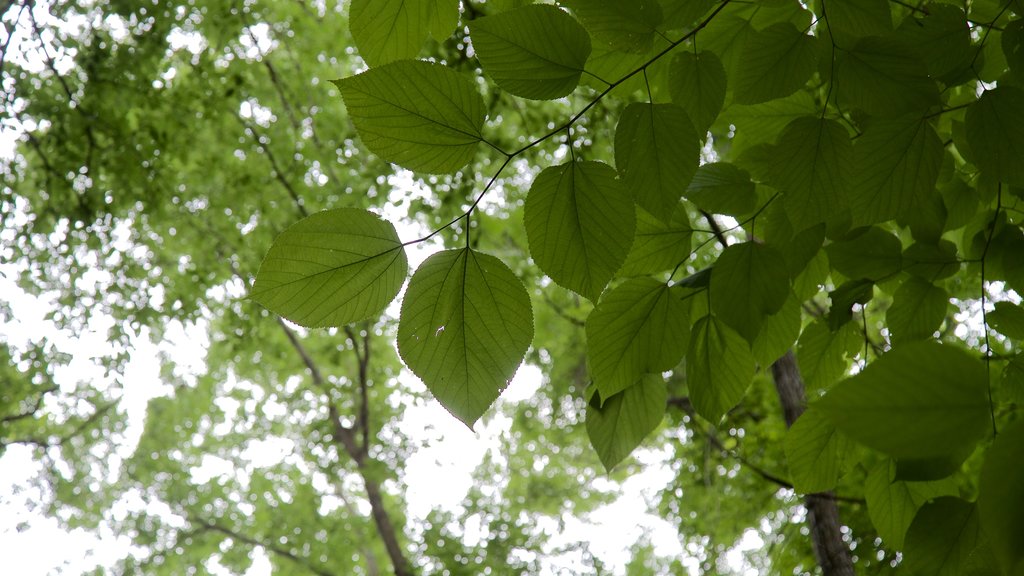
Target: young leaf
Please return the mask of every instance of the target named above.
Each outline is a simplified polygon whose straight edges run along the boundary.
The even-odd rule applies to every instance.
[[[834,120],[824,120],[818,117],[801,117],[791,122],[785,129],[773,149],[775,162],[768,167],[769,184],[783,192],[790,221],[802,228],[826,221],[842,212],[847,206],[847,185],[852,157],[852,146],[846,130]]]
[[[729,245],[722,253],[713,267],[710,288],[712,308],[718,318],[739,332],[749,342],[754,342],[765,316],[779,312],[790,293],[790,278],[785,258],[771,246],[754,242]]]
[[[887,459],[879,462],[869,473],[865,483],[864,493],[872,523],[887,546],[892,549],[903,549],[905,535],[918,509],[929,500],[943,496],[954,496],[958,494],[958,488],[956,480],[952,478],[926,482],[911,482],[894,480],[895,464]]]
[[[682,107],[690,117],[697,132],[703,136],[714,122],[722,108],[726,92],[726,73],[720,59],[712,52],[704,50],[697,53],[682,51],[676,54],[670,64],[668,84],[669,92],[674,103]]]
[[[893,297],[893,303],[886,313],[886,317],[893,345],[930,338],[934,332],[940,328],[949,306],[949,295],[941,288],[923,279],[912,277],[899,286]]]
[[[541,269],[557,283],[595,301],[623,262],[631,245],[635,229],[635,213],[630,194],[615,177],[615,171],[606,164],[589,161],[573,162],[545,169],[536,177],[526,200],[524,218],[531,255]]]
[[[603,405],[593,401],[587,404],[586,429],[591,442],[607,472],[609,472],[635,449],[649,433],[656,429],[664,416],[667,399],[667,387],[659,374],[645,375],[637,382],[616,395],[606,398],[602,396]]]
[[[691,251],[691,240],[693,232],[684,206],[680,205],[674,209],[672,222],[666,223],[641,208],[637,208],[636,233],[631,249],[619,272],[621,277],[629,277],[656,274],[671,269],[688,258]]]
[[[733,87],[734,99],[741,104],[755,104],[787,96],[802,87],[817,68],[817,50],[814,38],[800,32],[791,22],[779,22],[752,34],[745,44]]]
[[[1024,509],[1024,469],[1021,465],[1024,460],[1024,422],[1018,421],[1001,431],[987,453],[982,471],[977,504],[982,526],[988,535],[993,552],[1007,574],[1019,574],[1024,564],[1024,525],[1020,520],[1020,511]]]
[[[908,114],[923,115],[939,102],[939,91],[935,81],[928,76],[927,68],[908,44],[894,37],[869,36],[858,40],[851,48],[838,51],[835,67],[835,84],[838,103],[845,108],[858,108],[869,114],[877,116],[898,116]]]
[[[578,84],[591,50],[590,38],[585,29],[567,13],[552,5],[529,5],[514,10],[472,20],[469,25],[474,50],[485,72],[503,89],[519,97],[543,100],[558,98],[570,94]]]
[[[752,381],[755,369],[755,361],[746,342],[741,335],[712,315],[699,319],[694,326],[686,361],[686,378],[691,400],[697,413],[712,423],[717,423],[725,413],[739,403]]]
[[[569,7],[580,19],[594,38],[609,45],[616,50],[627,52],[645,53],[652,49],[654,35],[662,22],[663,15],[660,6],[656,0],[637,0],[627,3],[616,0],[562,0],[562,4]]]
[[[984,540],[976,505],[954,496],[943,496],[925,504],[919,509],[907,532],[904,553],[907,567],[912,573],[939,576],[958,576],[963,574],[971,555]]]
[[[921,460],[954,456],[966,457],[977,443],[988,434],[990,423],[986,372],[983,363],[960,349],[932,341],[911,342],[885,354],[856,375],[838,384],[816,404],[840,430],[859,442],[898,459]]]
[[[486,115],[484,102],[469,78],[443,65],[417,60],[402,60],[368,70],[352,77],[334,81],[340,90],[350,116],[364,144],[383,159],[408,169],[434,173],[452,173],[463,167],[472,159],[478,143],[482,140],[481,131]]]
[[[533,316],[529,296],[521,282],[504,263],[495,257],[468,249],[442,251],[429,257],[415,272],[403,300],[397,340],[400,354],[410,369],[423,380],[429,390],[453,414],[470,428],[502,392],[515,373],[533,338]]]
[[[807,494],[832,490],[841,476],[845,459],[853,446],[852,442],[836,429],[832,422],[813,407],[803,413],[786,433],[784,447],[791,474],[791,481],[796,491]]]
[[[408,273],[408,265],[405,253],[394,226],[371,212],[356,209],[344,208],[316,213],[292,225],[276,238],[259,269],[251,294],[254,299],[272,311],[297,324],[307,327],[341,326],[366,319],[380,313],[397,295]]]
[[[834,269],[851,279],[866,279],[875,281],[886,278],[900,271],[902,264],[902,248],[899,238],[877,226],[858,231],[854,234],[824,247]]]
[[[609,398],[632,385],[645,373],[656,373],[672,369],[684,356],[690,336],[689,302],[681,299],[686,289],[674,288],[650,278],[638,278],[627,281],[605,295],[590,314],[586,323],[588,358],[591,374],[602,399]]]
[[[986,91],[968,110],[965,119],[967,140],[970,147],[970,159],[990,177],[1010,185],[1024,186],[1024,162],[1020,162],[1024,154],[1024,90],[1018,87],[1001,85],[995,89]]]
[[[615,157],[618,170],[626,187],[634,197],[638,205],[666,222],[670,221],[684,189],[693,177],[699,163],[700,149],[699,138],[688,117],[681,107],[674,104],[632,103],[621,113],[615,136]]]
[[[879,119],[869,124],[854,146],[854,166],[850,205],[854,226],[869,225],[908,215],[912,210],[919,210],[937,195],[935,187],[944,153],[942,143],[928,121],[918,117],[904,117],[890,120]]]
[[[459,4],[457,0],[352,0],[349,15],[349,20],[352,36],[360,55],[372,67],[403,59],[415,58],[429,35],[439,42],[447,38],[456,27],[459,17]]]
[[[698,168],[685,193],[688,200],[707,212],[735,216],[752,212],[756,206],[757,198],[754,184],[750,179],[750,174],[730,163],[717,162],[704,164]]]

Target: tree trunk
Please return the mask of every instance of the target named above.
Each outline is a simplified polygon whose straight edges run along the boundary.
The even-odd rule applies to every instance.
[[[848,546],[843,540],[837,505],[831,493],[805,495],[805,501],[814,552],[817,560],[825,576],[855,576]],[[804,385],[793,352],[789,351],[772,365],[771,370],[783,410],[787,428],[791,426],[803,412],[805,400]]]

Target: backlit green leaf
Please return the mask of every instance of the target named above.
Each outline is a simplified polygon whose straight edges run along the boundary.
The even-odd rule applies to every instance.
[[[500,87],[517,96],[534,99],[553,99],[568,95],[576,88],[591,50],[590,38],[585,29],[567,13],[551,5],[531,5],[471,21],[469,25],[474,50],[484,70]]]
[[[917,117],[905,117],[891,120],[877,120],[868,125],[854,147],[854,168],[850,203],[854,226],[869,225],[904,216],[913,211],[919,210],[936,196],[935,186],[944,154],[942,143],[928,121]]]
[[[899,33],[915,50],[927,67],[929,74],[936,78],[947,79],[954,77],[970,65],[974,52],[971,48],[971,34],[966,15],[961,7],[938,2],[931,2],[926,14],[905,18],[899,28]]]
[[[830,2],[826,5],[827,29],[841,46],[847,46],[853,43],[856,39],[867,36],[884,35],[892,31],[892,18],[888,0],[842,0]]]
[[[433,173],[452,173],[465,166],[473,157],[478,143],[482,140],[481,131],[486,115],[484,102],[469,78],[443,65],[415,60],[402,60],[368,70],[355,76],[334,81],[340,90],[348,111],[365,146],[385,160],[409,169]]]
[[[378,314],[397,296],[408,272],[408,264],[404,250],[393,225],[374,214],[363,210],[344,208],[315,213],[291,226],[276,238],[261,266],[251,292],[253,298],[272,311],[297,324],[308,327],[340,326],[366,319]]]
[[[786,126],[798,118],[815,114],[817,105],[807,91],[798,91],[787,97],[753,105],[742,105],[732,104],[723,111],[720,117],[723,123],[728,123],[736,127],[731,147],[739,153],[755,145],[773,143]]]
[[[755,340],[765,316],[779,312],[790,293],[790,277],[785,259],[774,247],[755,242],[746,242],[728,246],[719,257],[712,271],[710,290],[712,308],[719,319],[735,329],[751,343]]]
[[[880,116],[896,116],[915,113],[922,116],[939,103],[939,91],[935,81],[928,76],[927,68],[908,44],[893,37],[870,36],[858,40],[851,48],[838,50],[835,68],[835,89],[838,102],[843,108],[858,108],[869,114]]]
[[[831,304],[827,319],[829,328],[834,331],[838,330],[852,319],[853,306],[857,304],[866,305],[874,296],[874,282],[866,279],[859,279],[846,282],[829,293]]]
[[[1010,338],[1020,340],[1024,340],[1024,308],[1009,302],[997,302],[993,310],[987,314],[987,319],[990,325],[1002,334]]]
[[[625,185],[640,206],[666,222],[670,220],[683,192],[697,169],[700,153],[699,138],[684,110],[675,104],[632,103],[621,113],[615,136],[615,155],[617,168]]]
[[[865,483],[864,492],[870,517],[879,535],[890,549],[903,549],[904,537],[917,511],[925,503],[940,496],[954,496],[958,494],[957,481],[952,478],[926,482],[908,482],[894,479],[896,465],[890,460],[886,459],[879,462],[869,473]]]
[[[835,487],[842,473],[845,459],[852,448],[853,443],[838,431],[831,421],[814,408],[810,408],[803,413],[786,433],[784,447],[791,474],[790,479],[795,490],[802,493],[813,493],[831,490]]]
[[[959,576],[966,567],[971,555],[984,540],[975,504],[953,496],[943,496],[921,506],[906,533],[904,556],[907,567],[913,574],[941,576]]]
[[[1024,525],[1021,521],[1020,511],[1024,509],[1024,469],[1021,465],[1024,460],[1024,422],[1017,421],[1002,431],[988,450],[982,471],[977,504],[981,522],[997,559],[1008,574],[1018,574],[1024,561]]]
[[[403,59],[416,58],[429,35],[439,42],[446,39],[456,27],[459,17],[459,4],[457,0],[352,0],[349,16],[351,32],[360,55],[372,67]]]
[[[561,0],[562,4],[569,7],[579,18],[593,37],[617,50],[629,52],[646,52],[651,49],[654,37],[663,19],[661,7],[656,0],[637,0],[627,3],[616,0]]]
[[[624,261],[631,245],[635,229],[635,214],[630,194],[615,177],[615,170],[599,162],[585,161],[569,163],[545,169],[536,178],[527,197],[525,208],[525,223],[531,255],[541,269],[557,283],[595,301]]]
[[[859,442],[894,457],[918,460],[966,454],[988,433],[990,423],[985,368],[982,362],[956,347],[925,341],[909,343],[894,349],[867,366],[862,372],[840,383],[826,394],[816,405],[836,424],[838,429]]]
[[[672,369],[685,355],[690,335],[690,303],[681,299],[687,291],[681,288],[672,289],[668,285],[650,278],[637,278],[625,282],[603,296],[588,318],[586,324],[588,359],[591,374],[603,400],[631,386],[645,373],[656,373]]]
[[[659,0],[663,14],[662,28],[666,30],[671,30],[683,28],[688,28],[716,4],[715,0]]]
[[[686,361],[686,378],[691,401],[697,413],[712,423],[717,423],[725,413],[739,403],[751,383],[755,369],[755,362],[748,344],[741,335],[713,315],[709,315],[698,320],[694,326]]]
[[[722,108],[726,92],[726,74],[720,59],[713,52],[707,51],[694,52],[684,51],[676,54],[670,65],[668,85],[670,94],[674,103],[684,108],[692,121],[695,128],[702,136],[714,122]]]
[[[619,272],[620,276],[627,277],[654,274],[672,269],[680,263],[686,260],[691,251],[692,230],[685,207],[679,204],[674,211],[674,216],[671,222],[666,224],[641,208],[637,208],[637,221],[635,237],[630,251]]]
[[[1020,162],[1024,154],[1024,90],[1014,86],[1000,86],[994,89],[986,91],[968,110],[966,116],[966,134],[970,149],[970,159],[990,177],[1011,185],[1024,186],[1024,162]]]
[[[760,366],[769,366],[788,351],[797,340],[800,334],[801,324],[801,313],[800,302],[792,293],[781,309],[773,314],[766,316],[756,337],[751,345],[751,351]]]
[[[950,296],[941,288],[923,279],[913,277],[902,283],[893,296],[893,303],[886,313],[891,340],[895,344],[928,338],[939,329],[946,316]]]
[[[686,198],[706,212],[736,216],[752,212],[756,206],[757,198],[754,184],[750,179],[750,174],[730,163],[717,162],[700,165],[686,190]]]
[[[902,265],[902,247],[898,237],[877,227],[870,227],[857,232],[825,247],[830,262],[834,269],[851,279],[867,279],[876,281],[890,276],[898,272]]]
[[[590,402],[587,407],[586,424],[588,436],[602,463],[609,472],[635,449],[649,433],[656,429],[664,416],[667,399],[667,387],[659,374],[643,376],[636,384],[609,398],[602,397],[603,405],[599,406],[597,402]]]
[[[791,23],[780,22],[752,34],[745,44],[740,62],[732,88],[735,100],[742,104],[754,104],[788,96],[803,86],[815,71],[817,64],[817,53],[814,38],[802,33]]]
[[[469,249],[442,251],[429,257],[413,275],[403,300],[397,340],[400,354],[410,369],[423,380],[429,390],[453,415],[471,427],[502,392],[514,375],[533,338],[533,316],[529,296],[520,280],[498,258]]]
[[[845,357],[848,349],[859,340],[857,327],[851,324],[844,325],[837,331],[831,330],[825,320],[817,320],[805,327],[798,343],[797,358],[807,389],[822,389],[830,386],[844,375],[847,365]]]

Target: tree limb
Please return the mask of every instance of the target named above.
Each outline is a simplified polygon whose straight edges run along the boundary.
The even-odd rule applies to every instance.
[[[236,531],[227,527],[192,516],[189,517],[190,521],[206,530],[216,532],[254,547],[260,547],[274,554],[284,558],[307,569],[312,573],[318,576],[337,576],[321,567],[313,565],[310,560],[299,556],[284,548],[270,542],[262,541]]]

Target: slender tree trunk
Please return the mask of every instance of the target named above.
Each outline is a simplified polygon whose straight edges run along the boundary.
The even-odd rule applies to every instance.
[[[843,540],[837,505],[831,493],[805,495],[805,501],[814,552],[825,576],[855,576],[849,549]],[[787,427],[791,426],[804,411],[805,397],[804,386],[795,357],[790,350],[770,367],[782,407]]]
[[[395,530],[385,507],[379,484],[364,474],[363,478],[373,517],[390,558],[391,558],[396,576],[412,576],[414,573],[398,541]]]

